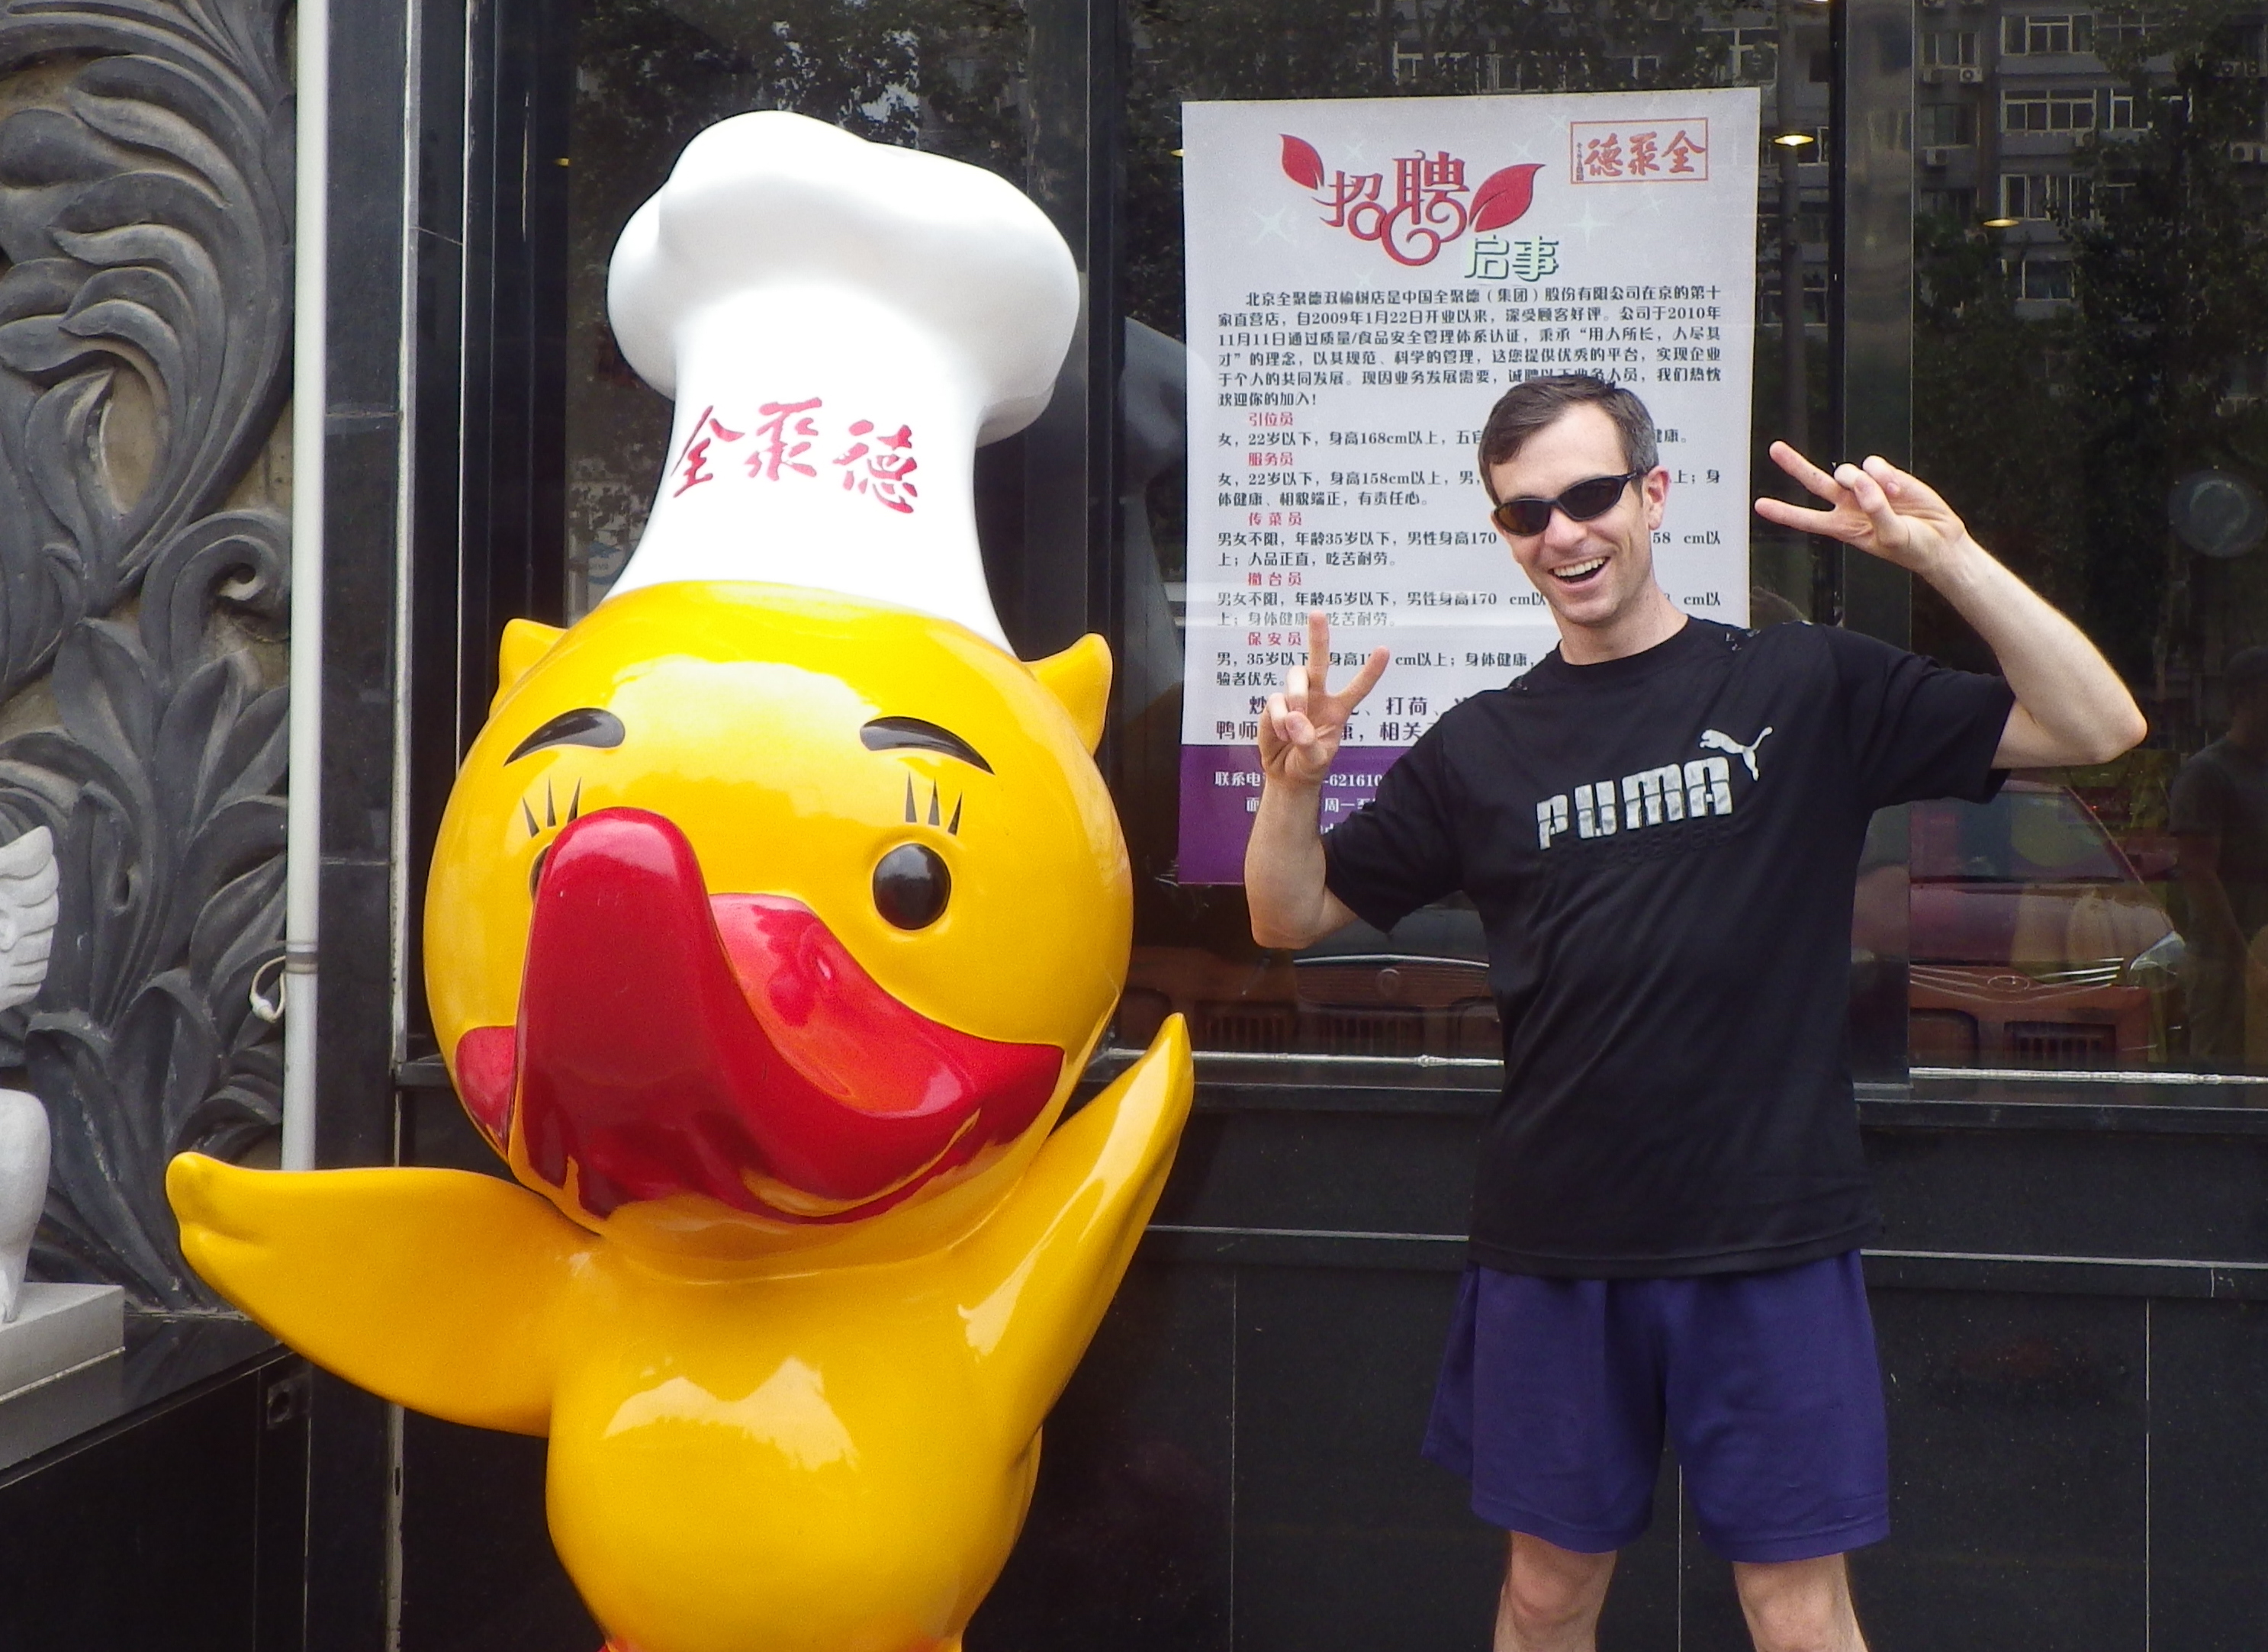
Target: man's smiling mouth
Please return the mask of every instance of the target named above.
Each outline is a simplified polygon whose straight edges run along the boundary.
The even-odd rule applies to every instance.
[[[1552,578],[1565,584],[1579,584],[1603,568],[1608,560],[1604,555],[1548,570]]]

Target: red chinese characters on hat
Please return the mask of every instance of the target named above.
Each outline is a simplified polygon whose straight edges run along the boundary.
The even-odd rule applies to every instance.
[[[901,424],[894,433],[878,434],[873,422],[861,419],[850,425],[849,433],[856,439],[849,450],[832,462],[842,469],[843,489],[869,495],[887,509],[911,515],[919,491],[909,478],[919,465],[911,454],[912,435],[909,427]]]
[[[715,403],[703,408],[670,469],[676,481],[672,498],[713,481],[788,482],[821,478],[814,451],[827,445],[823,397],[814,396],[792,400],[766,400],[756,405],[756,420],[727,423]],[[865,496],[891,511],[912,515],[920,492],[909,478],[918,467],[910,425],[902,422],[887,430],[874,420],[860,418],[847,425],[848,449],[830,460],[843,477],[843,490]],[[740,450],[739,474],[715,468],[724,449]]]

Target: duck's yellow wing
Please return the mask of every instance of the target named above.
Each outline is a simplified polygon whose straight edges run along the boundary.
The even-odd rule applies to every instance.
[[[168,1166],[167,1194],[180,1224],[183,1255],[202,1276],[260,1324],[316,1363],[388,1399],[451,1421],[536,1435],[548,1432],[556,1353],[558,1308],[577,1258],[600,1243],[516,1184],[469,1172],[433,1169],[370,1169],[291,1173],[245,1170],[197,1154],[182,1154]]]
[[[1025,1438],[1035,1431],[1079,1362],[1116,1290],[1164,1185],[1193,1094],[1193,1068],[1186,1025],[1177,1015],[1168,1019],[1142,1058],[1050,1137],[1008,1200],[961,1248],[962,1319],[1010,1438]]]

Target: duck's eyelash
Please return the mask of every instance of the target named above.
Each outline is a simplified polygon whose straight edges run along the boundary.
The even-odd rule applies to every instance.
[[[905,823],[910,825],[922,824],[913,778],[909,774],[907,777],[904,802]],[[932,827],[939,826],[941,811],[939,789],[934,781],[930,785],[926,824]],[[958,835],[964,797],[956,797],[949,822],[943,823],[943,829],[950,835]]]
[[[545,808],[540,824],[530,797],[522,799],[523,817],[528,837],[533,838],[548,829],[555,829],[562,824],[570,823],[579,818],[581,780],[578,779],[568,803],[563,823],[559,816],[555,789],[549,777],[544,783]]]

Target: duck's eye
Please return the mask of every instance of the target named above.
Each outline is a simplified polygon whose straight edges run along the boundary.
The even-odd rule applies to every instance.
[[[904,844],[887,853],[876,867],[872,882],[877,911],[889,922],[901,929],[917,930],[932,924],[942,914],[951,894],[951,877],[946,864],[935,851],[921,844]]]

